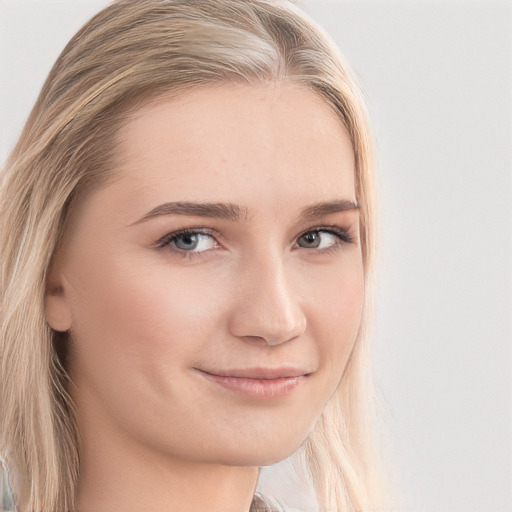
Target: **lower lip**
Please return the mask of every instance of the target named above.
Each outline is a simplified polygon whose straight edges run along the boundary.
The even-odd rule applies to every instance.
[[[202,372],[205,377],[223,387],[241,394],[253,399],[260,399],[265,400],[278,398],[286,396],[292,393],[305,379],[305,375],[296,377],[284,377],[273,379],[257,379],[238,377],[222,376],[210,374]]]

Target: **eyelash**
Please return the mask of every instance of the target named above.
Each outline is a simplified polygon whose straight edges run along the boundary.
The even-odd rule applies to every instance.
[[[188,228],[169,233],[164,236],[155,243],[156,247],[163,250],[170,247],[173,252],[181,257],[191,259],[195,258],[209,251],[186,251],[172,246],[173,242],[183,236],[205,235],[212,237],[216,242],[215,232],[211,230],[203,228]],[[350,234],[348,230],[337,226],[320,226],[312,229],[309,229],[298,236],[296,240],[313,233],[327,233],[335,236],[340,241],[333,245],[324,249],[307,249],[312,252],[314,251],[322,253],[333,254],[342,244],[352,244],[355,240]]]

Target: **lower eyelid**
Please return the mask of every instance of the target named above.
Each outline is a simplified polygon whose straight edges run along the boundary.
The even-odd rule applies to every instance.
[[[189,229],[185,229],[172,232],[168,233],[155,242],[155,247],[165,247],[171,245],[173,241],[177,239],[181,236],[188,235],[192,235],[206,236],[212,238],[218,246],[218,243],[215,235],[210,232],[205,231],[201,230]],[[177,247],[176,250],[180,250]]]
[[[205,252],[212,249],[212,246],[205,249],[199,250],[196,248],[189,250],[177,247],[177,242],[184,234],[178,235],[171,239],[170,244],[176,249],[180,251],[187,252],[193,252],[198,253]],[[198,247],[201,243],[205,243],[205,238],[207,239],[206,243],[215,247],[216,243],[215,239],[211,236],[203,233],[197,233],[192,236],[196,236],[198,239]]]
[[[218,248],[222,248],[222,245],[218,242],[216,234],[202,229],[189,228],[168,233],[154,243],[155,247],[161,249],[168,249],[180,256],[189,257],[195,257],[209,252]],[[336,243],[329,247],[323,249],[305,248],[312,252],[316,250],[321,252],[331,249],[335,249],[344,244],[351,244],[357,242],[357,237],[353,235],[353,230],[336,226],[322,226],[307,230],[296,238],[295,245],[298,239],[310,233],[327,233],[335,237]],[[175,246],[172,242],[183,235],[193,235],[206,236],[212,239],[213,247],[208,249],[198,251],[181,249]]]
[[[339,239],[340,243],[354,243],[355,239],[349,232],[346,232],[342,233],[334,233],[335,236]]]
[[[341,243],[353,243],[355,239],[353,235],[351,234],[351,230],[347,229],[343,229],[338,227],[321,227],[313,229],[307,231],[298,237],[299,238],[308,234],[313,233],[325,233],[329,234],[333,236]]]

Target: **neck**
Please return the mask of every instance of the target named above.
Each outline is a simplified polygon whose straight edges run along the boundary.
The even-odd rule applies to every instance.
[[[84,415],[78,420],[81,427],[80,470],[75,503],[75,512],[110,512],[117,509],[126,512],[205,512],[249,512],[258,475],[258,467],[230,466],[176,458],[156,448],[144,445],[109,425],[95,421],[94,415]]]
[[[256,484],[258,469],[249,467],[236,467],[208,464],[177,460],[161,455],[122,453],[111,449],[102,453],[83,452],[76,498],[76,512],[105,512],[115,510],[126,512],[160,512],[164,510],[168,512],[245,512],[249,511]]]

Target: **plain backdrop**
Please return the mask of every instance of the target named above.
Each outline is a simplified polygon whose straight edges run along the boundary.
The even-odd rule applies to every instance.
[[[512,1],[376,1],[305,0],[299,3],[331,34],[354,69],[364,89],[375,134],[378,167],[381,216],[381,257],[374,342],[374,370],[389,412],[387,450],[401,496],[398,510],[416,512],[512,512],[512,174]],[[4,161],[18,135],[48,71],[69,38],[93,13],[108,3],[100,0],[0,0],[0,161]],[[267,470],[262,484],[279,489],[279,470],[276,478]]]

